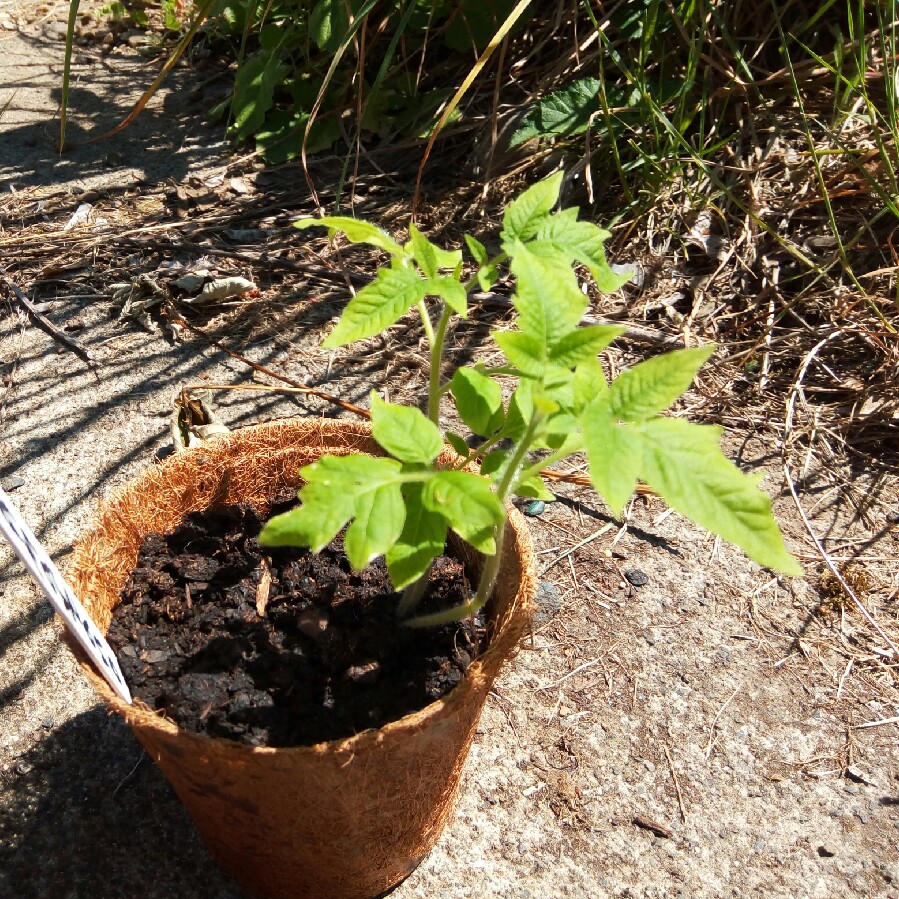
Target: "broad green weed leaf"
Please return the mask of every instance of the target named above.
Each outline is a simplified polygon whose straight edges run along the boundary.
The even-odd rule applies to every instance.
[[[300,155],[305,137],[307,153],[313,154],[328,149],[341,135],[339,124],[332,116],[314,120],[307,138],[306,131],[309,116],[306,112],[294,110],[277,110],[268,112],[264,125],[256,134],[256,149],[270,165],[276,165],[291,160]]]
[[[566,334],[552,346],[549,355],[549,361],[558,365],[572,368],[587,360],[593,359],[627,329],[623,327],[599,325],[578,328]]]
[[[527,375],[539,376],[545,366],[546,350],[537,339],[519,331],[494,331],[491,335],[511,364]]]
[[[392,483],[362,494],[356,499],[354,519],[347,530],[345,538],[345,550],[352,567],[360,572],[376,557],[385,553],[401,535],[406,515],[400,484]]]
[[[471,368],[463,367],[457,369],[450,383],[450,387],[457,409],[462,420],[473,433],[482,436],[489,436],[501,427],[504,419],[501,388],[493,379]]]
[[[400,589],[414,582],[426,572],[434,558],[444,551],[447,529],[446,521],[443,516],[427,509],[422,502],[423,483],[404,484],[402,492],[406,505],[406,517],[400,537],[385,554],[388,572],[395,589]]]
[[[588,127],[591,117],[601,109],[598,95],[600,84],[597,78],[590,77],[575,81],[557,90],[545,95],[526,113],[519,126],[511,137],[509,146],[513,148],[527,140],[537,137],[563,136],[568,137],[583,133]]]
[[[558,267],[545,258],[534,254],[524,244],[516,244],[510,268],[517,280],[513,302],[519,314],[517,323],[520,329],[548,349],[576,327],[587,306],[587,300],[578,287],[576,278],[570,266]]]
[[[504,521],[505,514],[501,504],[491,489],[488,481],[473,473],[445,470],[437,473],[427,482],[422,494],[422,500],[426,508],[443,516],[452,530],[482,553],[492,555],[496,551],[494,529]]]
[[[611,418],[604,402],[600,400],[589,405],[580,416],[580,420],[588,457],[590,477],[595,489],[603,497],[614,517],[620,518],[626,503],[633,493],[641,470],[642,441],[627,428],[620,426]]]
[[[488,261],[489,257],[485,246],[479,241],[471,235],[465,234],[464,239],[471,255],[479,266],[484,266]]]
[[[246,60],[239,69],[235,81],[233,106],[234,126],[238,139],[242,140],[258,131],[262,126],[268,112],[273,106],[275,89],[282,79],[283,71],[277,52],[267,53],[263,52]]]
[[[346,35],[350,24],[347,12],[347,5],[346,0],[319,0],[312,9],[309,19],[309,36],[321,50],[332,52],[337,50]]]
[[[426,294],[427,282],[415,271],[410,268],[383,268],[378,271],[376,280],[367,285],[351,299],[337,325],[321,346],[327,348],[339,346],[381,333],[424,298]]]
[[[453,277],[447,276],[437,276],[427,280],[425,287],[426,295],[435,295],[439,297],[455,312],[463,318],[467,317],[467,293],[463,285]]]
[[[685,392],[699,369],[715,351],[715,344],[699,348],[694,348],[667,353],[642,362],[633,368],[622,372],[611,384],[609,394],[609,411],[615,420],[636,422],[649,418],[669,408],[673,402]]]
[[[327,216],[319,218],[308,217],[299,219],[293,223],[294,227],[301,230],[314,227],[326,227],[331,235],[337,232],[341,232],[353,243],[366,243],[385,251],[395,256],[404,256],[404,249],[391,236],[378,227],[367,222],[344,216]]]
[[[693,424],[679,419],[655,418],[636,426],[642,446],[640,477],[662,496],[672,508],[744,550],[749,557],[764,566],[792,575],[801,575],[803,570],[787,550],[771,512],[771,500],[746,476],[724,456],[718,445],[720,430],[716,427]]]
[[[372,432],[375,439],[386,451],[399,460],[409,463],[430,463],[438,456],[444,445],[439,428],[422,413],[418,408],[386,403],[373,391],[371,397]]]
[[[603,244],[612,235],[589,221],[578,221],[562,213],[548,217],[539,227],[534,241],[528,245],[532,252],[542,255],[552,251],[562,254],[569,265],[574,261],[582,263],[588,267],[600,291],[604,293],[611,293],[618,289],[631,278],[632,272],[617,276],[608,265]]]
[[[510,247],[514,241],[526,241],[535,235],[540,226],[549,215],[558,200],[563,175],[561,171],[530,187],[507,207],[503,219],[503,228],[500,236],[506,250],[511,256]]]

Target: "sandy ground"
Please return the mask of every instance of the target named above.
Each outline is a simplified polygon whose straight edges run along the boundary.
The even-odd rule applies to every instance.
[[[654,497],[634,501],[625,526],[611,526],[603,506],[586,490],[566,486],[533,526],[544,582],[534,636],[507,668],[488,704],[466,769],[458,808],[437,848],[394,894],[398,899],[478,897],[877,897],[899,899],[899,752],[895,719],[899,712],[896,666],[856,613],[838,602],[822,606],[821,565],[786,489],[777,459],[775,422],[770,429],[732,433],[728,445],[745,466],[762,471],[789,542],[807,566],[808,580],[781,581],[665,510]],[[48,605],[4,544],[0,548],[0,897],[241,897],[209,858],[167,784],[121,722],[106,715],[62,644]],[[168,421],[175,393],[186,382],[252,384],[249,368],[200,338],[174,340],[161,324],[118,323],[107,285],[129,273],[101,271],[97,257],[79,285],[48,283],[38,292],[50,318],[87,346],[98,363],[93,371],[37,328],[6,295],[0,309],[0,480],[61,566],[101,499],[169,447]],[[143,201],[164,224],[159,185],[233,174],[218,135],[188,113],[187,73],[129,132],[61,158],[52,149],[61,52],[59,7],[22,16],[23,6],[3,1],[0,20],[21,20],[21,31],[0,30],[0,106],[14,96],[0,121],[0,175],[5,195],[15,186],[26,206],[49,196],[45,228],[57,234],[91,190],[95,215],[133,220]],[[845,555],[861,547],[867,605],[896,634],[896,477],[863,471],[817,471],[813,465],[799,487],[813,527]],[[257,277],[272,310],[299,309],[280,333],[235,340],[235,349],[292,377],[357,402],[371,385],[400,390],[410,371],[392,363],[384,381],[350,352],[334,360],[318,348],[322,327],[333,313],[292,297],[295,286],[229,260],[227,272]],[[115,124],[149,78],[146,62],[123,48],[117,56],[79,52],[80,85],[73,103],[75,122]],[[238,392],[216,394],[223,419],[231,427],[287,415],[335,414],[326,403]],[[18,244],[16,223],[6,219],[1,260],[12,270],[21,247],[41,240],[32,227]],[[637,568],[648,578],[635,588],[625,575]],[[283,220],[272,225],[280,239],[293,240]],[[383,354],[395,361],[402,347],[384,345]],[[32,297],[32,283],[17,276],[16,283]]]

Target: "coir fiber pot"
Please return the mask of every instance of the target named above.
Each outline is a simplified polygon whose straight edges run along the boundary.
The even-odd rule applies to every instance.
[[[481,709],[498,671],[527,628],[536,586],[533,551],[524,519],[512,509],[507,531],[505,559],[489,609],[488,648],[469,668],[460,684],[441,700],[385,726],[345,739],[297,748],[261,748],[185,732],[153,710],[119,700],[77,646],[67,642],[105,703],[124,717],[188,809],[206,846],[225,870],[252,893],[273,899],[370,899],[404,879],[435,844],[448,817]],[[77,544],[67,573],[75,591],[102,631],[107,629],[122,586],[135,563],[143,536],[173,530],[185,514],[221,503],[249,502],[262,509],[270,498],[299,486],[298,469],[325,453],[342,454],[354,451],[382,454],[365,423],[307,420],[276,422],[232,432],[157,465],[126,486],[100,509],[95,527]]]

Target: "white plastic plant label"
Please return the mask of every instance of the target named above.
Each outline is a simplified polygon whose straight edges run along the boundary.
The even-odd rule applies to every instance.
[[[0,530],[45,593],[51,604],[117,694],[128,703],[132,702],[130,693],[113,651],[95,624],[63,578],[61,574],[5,492],[0,487]]]

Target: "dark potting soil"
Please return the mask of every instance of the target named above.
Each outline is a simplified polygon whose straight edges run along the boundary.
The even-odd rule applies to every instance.
[[[250,506],[238,505],[188,515],[172,534],[146,536],[136,565],[124,588],[107,635],[134,696],[153,708],[161,709],[183,729],[267,746],[307,745],[348,736],[382,725],[426,706],[456,686],[470,663],[482,632],[474,636],[469,620],[435,628],[410,629],[397,623],[395,613],[399,595],[392,590],[383,559],[378,559],[360,573],[352,572],[339,537],[317,555],[301,549],[260,547],[256,539],[264,522]],[[429,588],[420,608],[428,612],[467,602],[470,590],[459,561],[441,556],[435,563]]]

